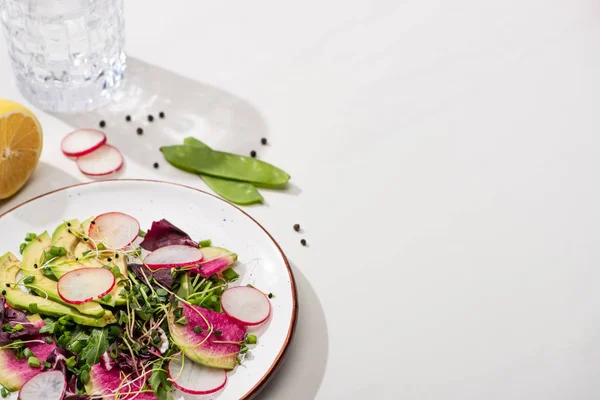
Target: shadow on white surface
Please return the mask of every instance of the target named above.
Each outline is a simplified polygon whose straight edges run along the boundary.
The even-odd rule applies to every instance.
[[[128,59],[127,80],[123,91],[116,96],[114,102],[97,110],[83,114],[52,114],[75,128],[91,128],[104,130],[108,137],[108,142],[116,146],[131,160],[150,170],[154,170],[153,165],[157,161],[162,167],[154,171],[164,179],[174,175],[187,173],[171,168],[161,168],[167,164],[159,150],[160,146],[182,144],[184,137],[191,136],[199,138],[215,149],[247,155],[253,149],[257,149],[263,136],[268,138],[266,124],[258,110],[250,103],[224,90],[186,78],[177,74],[130,57]],[[102,119],[107,125],[103,128],[99,128],[99,123]],[[159,118],[159,112],[164,112],[165,118]],[[127,114],[131,117],[131,122],[126,121]],[[151,123],[148,118],[150,114],[154,118]],[[137,133],[138,128],[143,130],[142,134]]]
[[[0,201],[0,212],[5,212],[14,207],[30,199],[53,190],[79,183],[78,179],[51,165],[44,162],[40,162],[28,183],[14,196],[9,199]]]
[[[315,398],[323,380],[327,365],[329,345],[328,331],[324,311],[315,291],[297,266],[291,262],[292,267],[297,287],[299,308],[296,332],[287,353],[286,358],[274,378],[258,395],[257,399],[268,399],[307,400]]]

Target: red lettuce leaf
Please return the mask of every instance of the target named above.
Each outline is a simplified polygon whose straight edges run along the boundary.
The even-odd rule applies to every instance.
[[[142,248],[148,251],[153,251],[159,248],[171,245],[185,245],[193,247],[198,247],[198,243],[192,240],[189,235],[169,222],[165,219],[153,222],[151,227],[144,239],[140,244]]]

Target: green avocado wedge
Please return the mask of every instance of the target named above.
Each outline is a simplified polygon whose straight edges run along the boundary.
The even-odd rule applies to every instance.
[[[240,205],[248,205],[262,203],[264,199],[255,186],[249,183],[229,180],[207,175],[198,174],[203,181],[217,194],[227,200]],[[184,145],[194,147],[212,150],[204,143],[197,139],[192,137],[184,138]]]
[[[16,280],[16,275],[20,268],[20,261],[11,253],[6,253],[0,259],[0,286],[5,287],[6,292],[5,297],[7,304],[14,308],[26,311],[31,311],[33,305],[39,314],[56,317],[70,316],[75,323],[88,326],[97,327],[103,327],[109,324],[115,323],[116,319],[110,311],[106,310],[102,317],[98,318],[84,315],[69,307],[45,298],[25,293],[19,289],[14,287]],[[6,284],[14,284],[7,288]]]
[[[272,165],[254,158],[202,148],[191,146],[181,145],[179,146],[165,146],[160,148],[168,162],[176,167],[189,172],[216,177],[251,183],[256,185],[268,187],[280,187],[285,185],[289,181],[290,177],[286,172]]]
[[[47,232],[44,232],[31,241],[25,248],[23,252],[23,260],[21,266],[24,276],[34,276],[35,279],[30,288],[40,296],[48,296],[49,299],[75,309],[83,314],[95,317],[101,317],[105,311],[103,307],[96,303],[91,302],[82,304],[74,305],[68,304],[61,299],[58,293],[57,286],[57,282],[45,276],[40,269],[35,267],[40,261],[43,252],[49,248],[51,244],[51,239]]]

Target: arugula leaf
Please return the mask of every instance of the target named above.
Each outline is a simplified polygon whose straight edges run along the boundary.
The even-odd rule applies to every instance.
[[[172,384],[169,380],[167,374],[163,368],[164,360],[159,360],[154,362],[152,368],[152,373],[148,381],[149,385],[157,396],[158,400],[173,400],[173,397],[170,392],[173,388]]]
[[[105,353],[109,346],[108,337],[108,329],[94,329],[91,333],[90,337],[85,347],[81,350],[80,357],[80,364],[83,363],[92,366],[98,363],[100,359],[101,355]]]

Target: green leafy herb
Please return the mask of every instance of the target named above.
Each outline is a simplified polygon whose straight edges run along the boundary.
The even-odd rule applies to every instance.
[[[102,354],[106,351],[109,345],[108,338],[108,329],[93,329],[91,333],[90,337],[86,345],[82,350],[80,354],[80,363],[84,363],[90,366],[92,366],[98,363]]]
[[[233,281],[239,278],[239,274],[236,272],[231,268],[228,268],[222,272],[222,274],[226,281]]]

